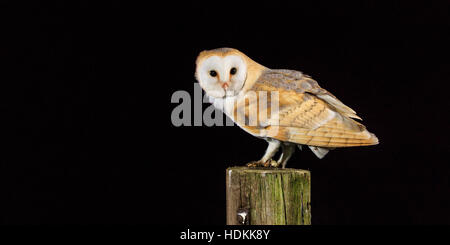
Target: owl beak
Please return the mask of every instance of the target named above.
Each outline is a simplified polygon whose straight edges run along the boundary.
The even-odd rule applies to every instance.
[[[227,89],[229,86],[230,85],[226,82],[224,82],[221,86],[224,90],[228,90]]]

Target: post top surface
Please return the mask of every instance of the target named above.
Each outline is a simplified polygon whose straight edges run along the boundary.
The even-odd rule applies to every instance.
[[[310,175],[310,171],[301,169],[287,168],[284,169],[280,168],[274,168],[270,167],[266,168],[262,167],[251,167],[251,168],[244,166],[235,166],[227,168],[227,172],[230,171],[244,172],[253,173],[259,173],[264,174],[269,173],[284,173],[293,172],[302,174],[306,174]]]

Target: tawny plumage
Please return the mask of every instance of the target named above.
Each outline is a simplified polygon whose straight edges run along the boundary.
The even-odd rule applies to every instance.
[[[266,139],[270,143],[266,153],[257,164],[266,165],[281,145],[283,149],[283,154],[275,165],[284,167],[295,149],[294,145],[307,145],[320,159],[331,149],[342,147],[365,146],[378,144],[378,138],[367,130],[364,125],[354,120],[359,118],[354,110],[344,104],[329,92],[319,86],[317,82],[310,77],[298,71],[269,69],[255,62],[236,49],[222,48],[201,52],[197,60],[196,76],[201,86],[210,97],[215,106],[221,109],[239,126],[252,135]]]

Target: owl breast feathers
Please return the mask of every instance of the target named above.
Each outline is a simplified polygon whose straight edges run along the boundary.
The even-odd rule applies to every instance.
[[[223,110],[236,124],[249,133],[258,137],[275,140],[289,144],[308,145],[318,157],[324,157],[319,149],[326,149],[325,154],[330,149],[340,147],[365,146],[378,144],[378,138],[367,130],[364,125],[353,119],[360,119],[352,109],[344,104],[332,94],[319,86],[315,80],[299,71],[274,69],[270,69],[255,62],[236,49],[222,48],[202,52],[197,59],[196,77],[202,87],[217,107],[223,106]],[[257,114],[256,122],[250,123],[250,119],[253,112]],[[262,107],[260,101],[266,101]]]

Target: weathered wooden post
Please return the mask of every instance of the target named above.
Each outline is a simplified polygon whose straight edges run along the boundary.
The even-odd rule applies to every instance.
[[[310,172],[306,170],[294,169],[260,168],[236,167],[231,167],[226,170],[227,225],[240,225],[244,224],[253,225],[307,225],[311,224],[311,189]]]

